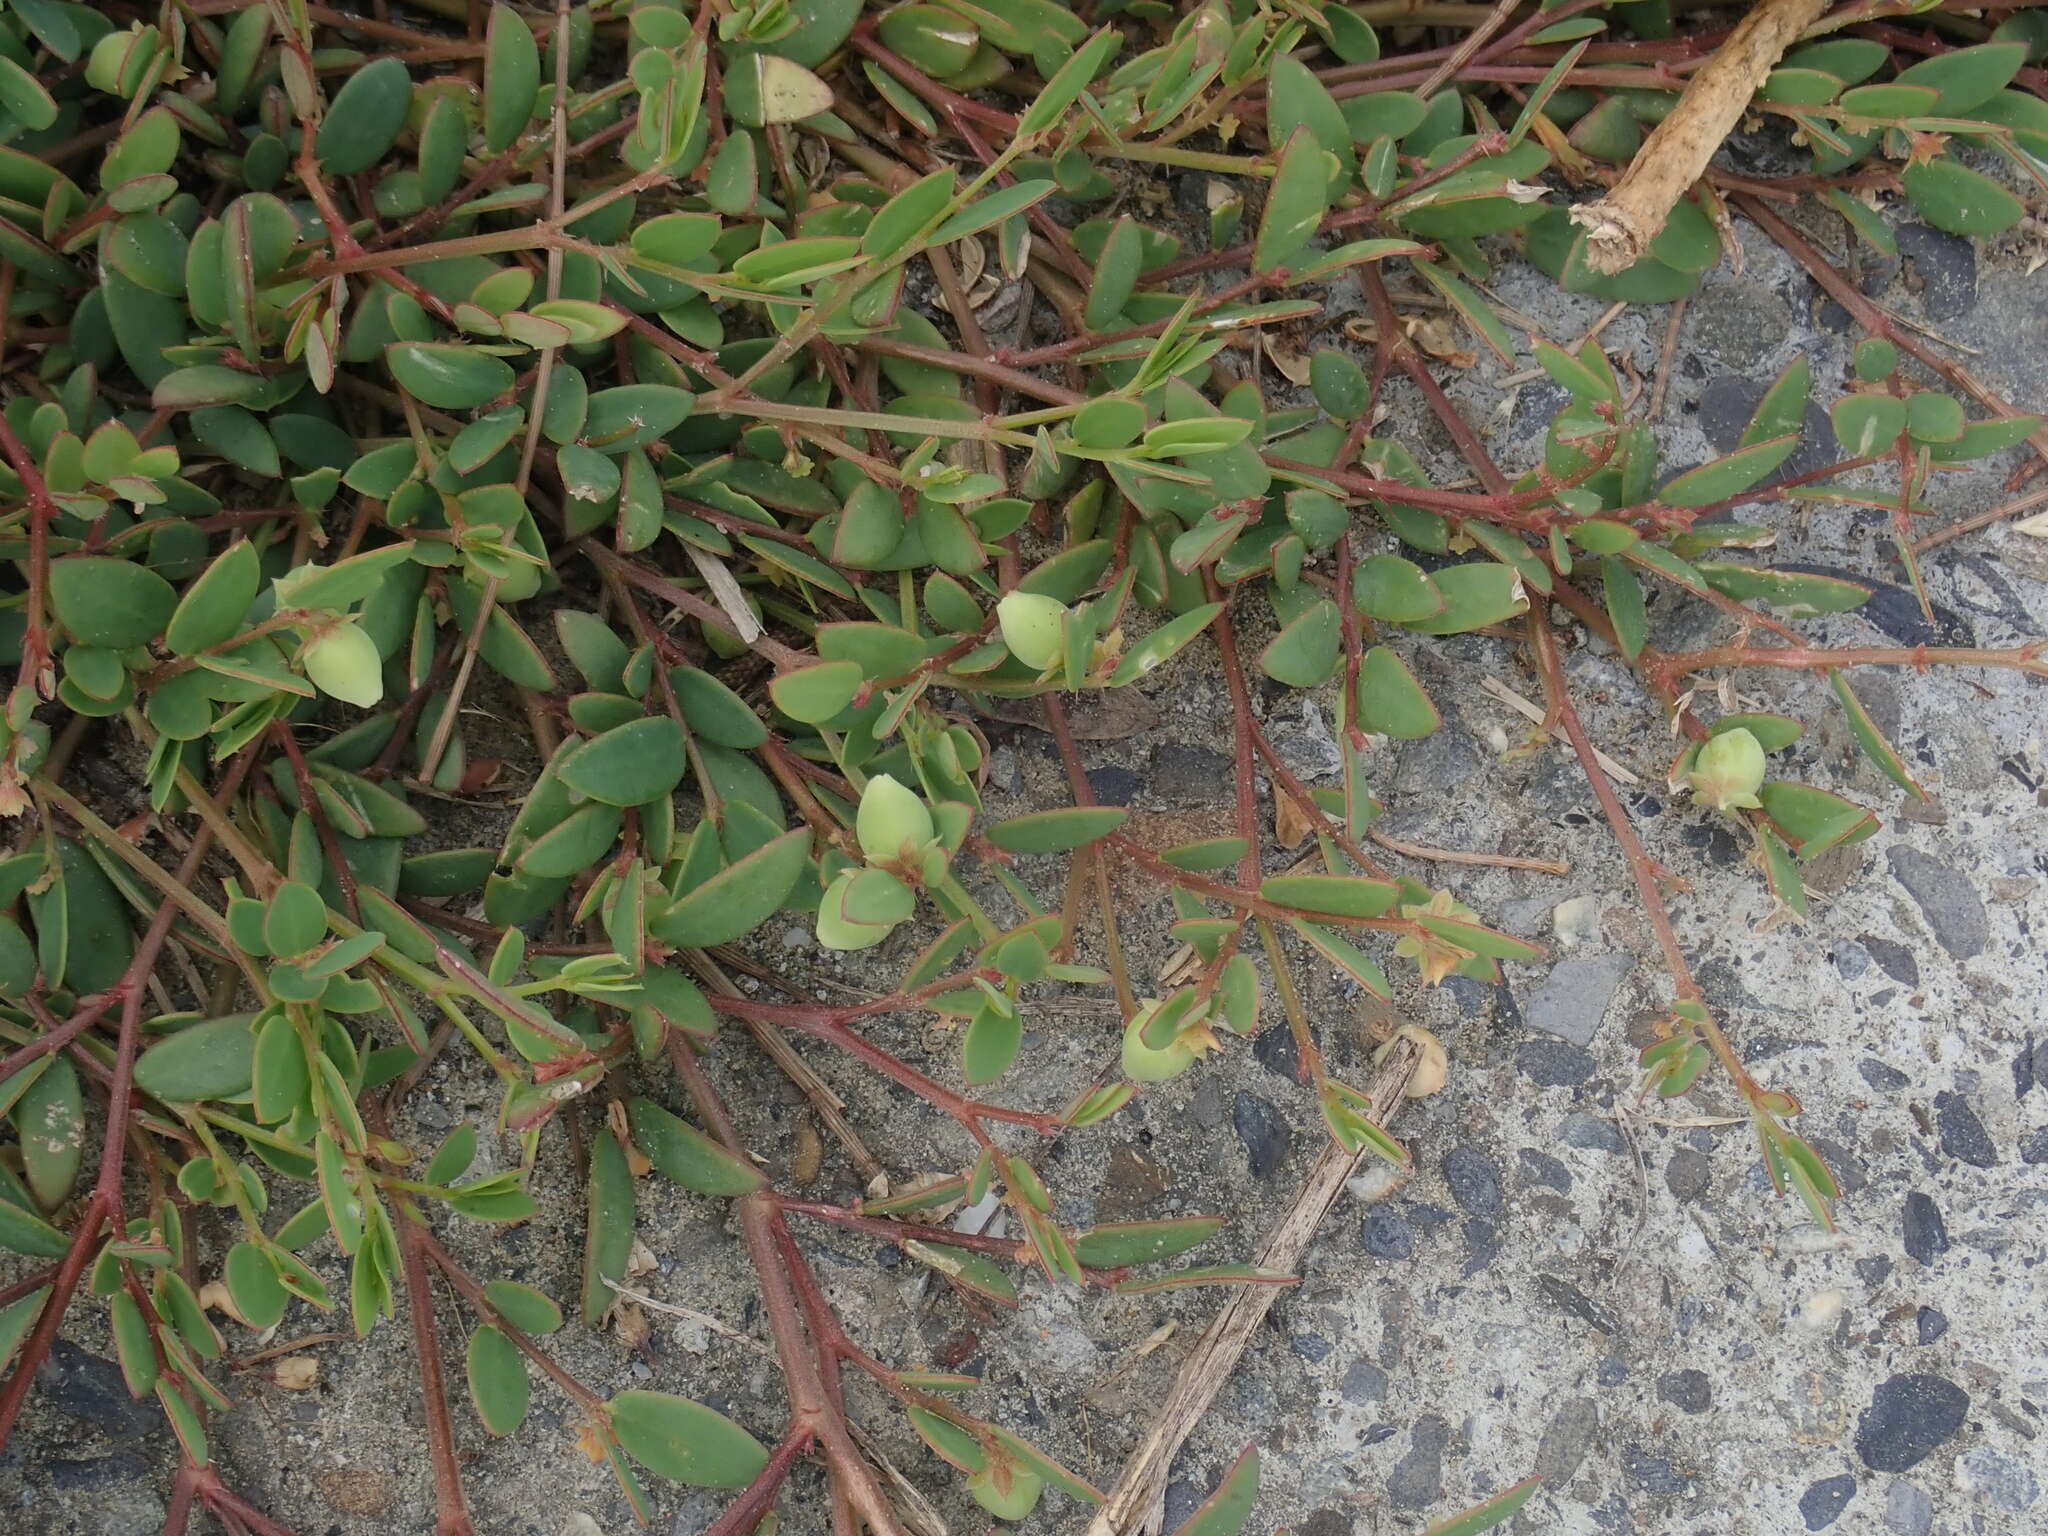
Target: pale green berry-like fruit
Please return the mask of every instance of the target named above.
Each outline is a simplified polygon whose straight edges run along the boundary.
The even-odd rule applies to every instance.
[[[342,623],[319,634],[306,644],[300,658],[308,679],[329,696],[366,708],[376,705],[383,697],[382,661],[374,641],[353,623]]]
[[[901,860],[933,839],[936,832],[930,811],[915,793],[888,774],[879,774],[867,781],[856,817],[856,836],[865,858],[874,862]]]
[[[1066,607],[1051,597],[1025,592],[1010,592],[999,601],[996,612],[1002,639],[1013,655],[1027,666],[1042,671],[1053,665],[1063,654],[1064,644],[1062,629]]]
[[[843,899],[847,888],[860,872],[856,867],[842,872],[825,891],[820,903],[815,930],[818,941],[823,948],[839,951],[854,951],[872,947],[886,938],[896,925],[892,923],[867,923],[850,920],[843,915]]]
[[[1195,1061],[1196,1051],[1182,1036],[1163,1047],[1155,1048],[1146,1045],[1142,1038],[1142,1031],[1152,1009],[1141,1009],[1127,1027],[1122,1042],[1121,1064],[1124,1074],[1134,1082],[1155,1083],[1170,1080],[1185,1071]]]
[[[1759,807],[1758,791],[1764,780],[1766,769],[1764,749],[1748,729],[1736,728],[1712,736],[1698,748],[1688,777],[1693,792],[1701,802],[1717,810]]]
[[[1004,1520],[1021,1520],[1033,1510],[1043,1490],[1043,1480],[1037,1473],[1023,1466],[1012,1466],[1006,1490],[997,1488],[992,1470],[986,1469],[968,1475],[967,1486],[976,1502],[991,1515]]]
[[[140,23],[123,32],[112,32],[101,37],[88,57],[85,73],[88,83],[106,94],[118,96],[124,95],[121,85],[123,70],[131,48],[140,41]]]

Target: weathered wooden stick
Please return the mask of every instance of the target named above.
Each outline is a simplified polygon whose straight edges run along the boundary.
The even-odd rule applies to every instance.
[[[1136,1536],[1162,1496],[1173,1458],[1215,1398],[1282,1289],[1267,1283],[1239,1287],[1182,1365],[1169,1396],[1089,1527],[1086,1536]],[[1270,1232],[1256,1262],[1260,1268],[1291,1272],[1349,1179],[1373,1152],[1347,1153],[1327,1142],[1302,1187]],[[1413,1038],[1396,1035],[1364,1088],[1373,1120],[1384,1126],[1401,1103],[1425,1052]]]
[[[1606,197],[1573,208],[1570,220],[1589,231],[1585,261],[1594,272],[1606,274],[1622,271],[1640,258],[1663,228],[1672,206],[1697,180],[1750,103],[1758,87],[1789,46],[1821,15],[1829,0],[1760,0],[1686,87],[1675,107],[1643,144],[1625,174]]]

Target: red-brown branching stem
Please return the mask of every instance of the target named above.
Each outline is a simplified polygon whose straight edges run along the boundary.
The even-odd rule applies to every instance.
[[[800,1457],[811,1447],[814,1438],[809,1429],[792,1425],[775,1448],[763,1469],[716,1521],[704,1531],[704,1536],[750,1536],[770,1510],[783,1484]]]
[[[58,1273],[58,1266],[50,1265],[26,1276],[15,1282],[0,1288],[0,1308],[3,1308],[51,1283]]]
[[[78,1218],[70,1247],[51,1278],[52,1290],[16,1358],[14,1370],[0,1389],[0,1447],[4,1447],[105,1223],[112,1222],[118,1231],[122,1209],[121,1188],[132,1108],[134,1068],[147,981],[171,929],[178,906],[173,899],[161,902],[133,957],[116,984],[104,996],[104,1008],[120,1005],[120,1026],[114,1062],[110,1074],[107,1121],[96,1183]],[[178,886],[186,886],[196,876],[213,844],[212,831],[204,825],[196,832],[176,875]],[[248,771],[254,753],[239,753],[222,786],[231,795]]]
[[[1827,648],[1730,645],[1664,655],[1654,663],[1653,670],[1666,681],[1695,672],[1720,667],[1767,667],[1798,670],[1828,670],[1851,666],[1896,666],[1924,670],[1937,666],[1987,667],[2018,670],[2039,677],[2048,677],[2048,660],[2040,641],[2012,649],[1988,649],[1959,647]]]
[[[483,1287],[459,1265],[431,1233],[421,1226],[417,1240],[425,1257],[432,1262],[462,1298],[484,1321],[497,1328],[566,1395],[592,1417],[602,1418],[605,1408],[604,1399],[554,1360],[552,1356],[509,1320],[491,1303]]]
[[[1627,863],[1645,915],[1658,942],[1679,999],[1699,1003],[1702,996],[1677,937],[1664,896],[1665,871],[1649,855],[1599,761],[1571,697],[1546,611],[1537,603],[1524,621],[1549,707],[1564,730]],[[1703,1010],[1698,1016],[1709,1045],[1731,1082],[1753,1103],[1762,1090],[1748,1072],[1717,1022]]]
[[[1972,396],[1998,417],[2022,415],[1966,369],[1929,348],[1864,294],[1780,215],[1752,195],[1737,195],[1733,200],[1739,209],[1807,270],[1818,285],[1868,332],[1887,340],[1946,381]],[[2048,460],[2048,427],[2040,427],[2028,435],[2026,441],[2044,460]]]
[[[1419,390],[1487,492],[1498,497],[1508,493],[1508,480],[1493,462],[1480,439],[1441,388],[1417,349],[1400,330],[1400,323],[1377,266],[1369,262],[1359,268],[1359,281],[1379,335],[1388,338],[1393,356]]]
[[[454,1433],[448,1405],[445,1368],[437,1334],[427,1244],[431,1241],[420,1212],[411,1200],[401,1196],[395,1198],[401,1265],[406,1289],[429,1446],[437,1509],[436,1536],[473,1536],[475,1527],[470,1516],[455,1448]]]
[[[798,1266],[803,1262],[789,1237],[773,1193],[764,1189],[736,1200],[738,1217],[790,1398],[791,1417],[786,1435],[814,1438],[832,1472],[836,1497],[851,1505],[877,1536],[906,1536],[904,1529],[853,1440],[820,1366],[825,1337],[807,1324],[790,1276],[791,1254]],[[730,1154],[745,1159],[745,1149],[722,1102],[689,1042],[672,1031],[668,1041],[668,1057],[700,1117]]]
[[[1018,121],[1014,115],[983,104],[939,84],[879,41],[875,34],[875,21],[867,18],[856,27],[848,42],[857,50],[865,54],[919,95],[945,111],[957,126],[976,120],[1008,137],[1014,135]]]
[[[660,598],[693,617],[723,629],[731,629],[733,621],[721,608],[671,581],[617,554],[591,539],[577,540],[577,547],[602,569]],[[804,665],[810,658],[763,633],[750,643],[751,648],[783,669]]]
[[[1114,909],[1109,863],[1105,849],[1091,845],[1076,856],[1086,861],[1094,887],[1097,908],[1101,917],[1105,957],[1116,994],[1120,1018],[1127,1024],[1137,1013],[1138,1001],[1129,976]],[[1073,737],[1064,705],[1056,692],[1048,692],[1040,698],[1047,725],[1066,772],[1078,806],[1090,806],[1096,801]],[[1071,906],[1068,912],[1070,937],[1074,913]]]
[[[29,558],[26,624],[22,644],[21,681],[46,698],[54,688],[54,674],[48,642],[46,611],[49,568],[48,535],[58,510],[31,452],[4,416],[0,414],[0,449],[22,484],[28,502],[29,524]],[[13,264],[7,263],[3,274],[11,280]]]
[[[795,1027],[833,1044],[913,1092],[957,1121],[980,1145],[993,1145],[982,1121],[989,1120],[1025,1126],[1049,1136],[1060,1127],[1058,1116],[973,1101],[944,1087],[829,1016],[797,1010],[799,1017],[789,1021]],[[712,998],[713,1006],[721,1008],[734,999]]]
[[[16,1072],[42,1056],[65,1047],[99,1021],[120,999],[111,991],[86,1000],[76,1013],[0,1060],[0,1082],[4,1082]]]

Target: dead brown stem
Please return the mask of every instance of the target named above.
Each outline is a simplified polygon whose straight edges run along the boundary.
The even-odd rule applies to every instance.
[[[1183,1364],[1167,1399],[1086,1531],[1088,1536],[1134,1536],[1164,1488],[1172,1459],[1212,1403],[1279,1294],[1279,1286],[1245,1285],[1236,1290]],[[1261,1268],[1291,1273],[1345,1184],[1372,1152],[1349,1153],[1327,1143],[1300,1189],[1268,1235],[1254,1262]],[[1372,1120],[1384,1127],[1400,1106],[1423,1051],[1413,1039],[1397,1038],[1375,1069],[1364,1090]]]
[[[1596,273],[1617,273],[1639,260],[1662,229],[1674,204],[1698,179],[1750,103],[1759,85],[1787,48],[1825,9],[1827,0],[1760,0],[1706,65],[1688,83],[1677,105],[1644,143],[1625,174],[1606,197],[1573,208],[1571,221],[1589,230],[1586,260]]]

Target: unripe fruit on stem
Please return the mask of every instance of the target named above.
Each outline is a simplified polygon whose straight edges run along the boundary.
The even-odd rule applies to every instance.
[[[1134,1082],[1151,1083],[1167,1081],[1185,1071],[1195,1061],[1195,1048],[1182,1036],[1162,1048],[1148,1047],[1140,1037],[1147,1014],[1142,1011],[1127,1027],[1123,1038],[1121,1063],[1124,1074]]]
[[[880,773],[867,781],[856,817],[856,836],[864,856],[872,862],[903,860],[934,838],[935,830],[930,811],[918,796],[890,775]]]
[[[1021,1520],[1033,1510],[1043,1490],[1043,1480],[1037,1473],[1020,1465],[1012,1465],[1007,1488],[997,1488],[993,1471],[987,1468],[969,1475],[966,1485],[976,1502],[991,1515],[1005,1520]]]
[[[1745,728],[1735,728],[1712,736],[1698,748],[1688,778],[1695,797],[1714,809],[1725,811],[1738,808],[1757,808],[1760,804],[1757,794],[1766,774],[1765,754],[1755,736]]]
[[[872,947],[887,937],[896,924],[890,923],[868,923],[853,921],[843,915],[843,901],[846,889],[860,872],[859,868],[850,868],[839,875],[824,892],[818,911],[815,931],[819,943],[823,948],[839,951],[853,951]]]
[[[382,661],[374,641],[352,622],[343,622],[313,637],[304,647],[300,659],[307,676],[323,693],[365,708],[375,706],[383,696]]]
[[[1042,671],[1053,665],[1063,653],[1064,643],[1062,629],[1066,608],[1055,599],[1043,595],[1012,591],[999,601],[996,612],[1002,639],[1013,655],[1027,666]]]

